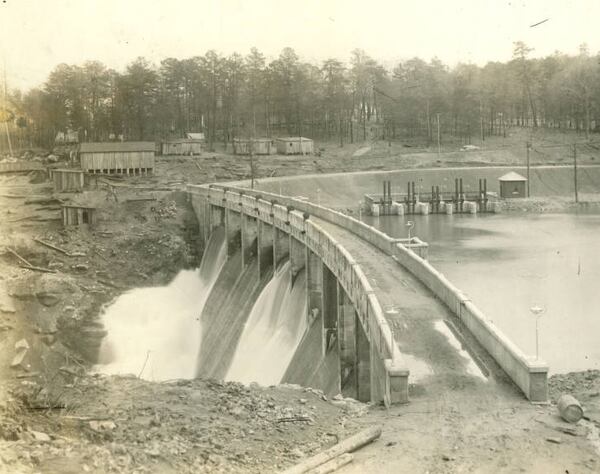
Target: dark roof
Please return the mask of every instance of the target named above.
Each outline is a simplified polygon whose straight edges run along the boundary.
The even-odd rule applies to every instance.
[[[156,147],[154,142],[89,142],[80,144],[80,152],[86,153],[101,152],[132,152],[151,151],[155,151]]]

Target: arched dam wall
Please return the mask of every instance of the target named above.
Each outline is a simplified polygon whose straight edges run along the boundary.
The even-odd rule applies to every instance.
[[[338,280],[338,288],[345,290],[337,293],[338,333],[343,340],[346,329],[353,335],[344,339],[352,345],[350,349],[355,363],[350,371],[343,369],[348,344],[338,344],[341,359],[340,382],[344,386],[346,377],[356,377],[359,398],[366,399],[360,388],[367,386],[364,376],[368,373],[372,400],[382,399],[389,402],[406,400],[407,374],[378,301],[359,265],[331,236],[309,218],[315,216],[349,230],[385,253],[413,274],[450,309],[531,401],[547,400],[547,365],[542,361],[527,356],[496,328],[474,304],[424,259],[402,242],[392,238],[372,227],[339,212],[299,199],[237,187],[209,186],[188,186],[202,231],[206,236],[214,226],[231,221],[230,212],[243,214],[242,221],[247,218],[272,225],[276,230],[288,233],[292,241],[302,243],[323,261],[323,268],[328,268]],[[357,316],[353,328],[344,317],[339,318],[339,310],[344,307],[340,295],[347,295]],[[308,369],[297,363],[289,372],[308,373]],[[367,346],[370,358],[359,356]],[[323,322],[323,335],[327,332],[327,324]],[[321,301],[321,315],[326,308]],[[277,255],[277,243],[273,255]],[[302,344],[311,344],[307,339]],[[290,255],[294,253],[290,244]],[[323,321],[328,320],[325,313]]]
[[[383,401],[386,405],[408,401],[408,372],[402,363],[401,357],[379,303],[360,268],[344,248],[340,245],[315,222],[305,220],[304,214],[237,192],[214,192],[207,187],[190,187],[191,199],[199,221],[202,237],[207,238],[214,229],[224,226],[229,260],[225,266],[222,287],[217,280],[206,307],[216,305],[218,309],[207,308],[202,321],[208,312],[216,312],[212,320],[221,319],[213,334],[217,341],[233,352],[236,341],[233,329],[224,327],[233,324],[244,324],[248,315],[235,315],[218,307],[219,302],[226,300],[224,289],[233,279],[229,265],[243,275],[249,272],[262,279],[273,267],[288,259],[293,282],[302,270],[306,272],[307,318],[307,330],[281,381],[315,386],[334,393],[343,392],[364,401]],[[202,364],[211,366],[204,374],[220,375],[218,363]],[[211,357],[217,343],[213,341],[209,346],[201,348]],[[251,268],[255,261],[258,268]],[[248,281],[243,287],[251,286]]]

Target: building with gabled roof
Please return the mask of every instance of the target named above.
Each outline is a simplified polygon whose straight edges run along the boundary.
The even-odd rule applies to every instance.
[[[513,171],[512,171],[499,178],[500,188],[500,196],[503,198],[522,198],[527,197],[527,180],[528,179]]]

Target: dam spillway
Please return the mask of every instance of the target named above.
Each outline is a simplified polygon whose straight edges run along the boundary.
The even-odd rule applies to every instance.
[[[286,262],[275,274],[259,296],[246,323],[230,367],[225,379],[245,383],[256,382],[262,385],[272,385],[280,383],[299,343],[304,335],[307,327],[306,293],[304,272],[299,275],[292,286],[290,263]]]

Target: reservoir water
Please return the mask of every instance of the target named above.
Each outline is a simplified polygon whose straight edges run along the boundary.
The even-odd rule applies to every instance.
[[[539,319],[539,356],[549,364],[551,373],[600,368],[600,215],[595,214],[487,215],[453,215],[363,217],[364,221],[395,237],[407,237],[406,221],[414,221],[412,234],[429,243],[429,261],[472,300],[505,334],[527,354],[536,356],[535,318],[529,309],[535,306],[543,308],[544,312]]]

